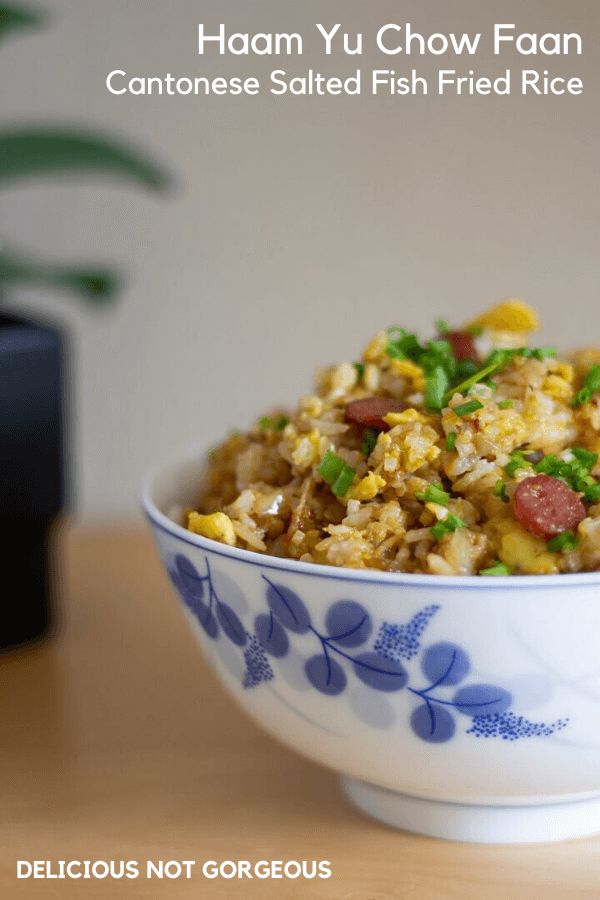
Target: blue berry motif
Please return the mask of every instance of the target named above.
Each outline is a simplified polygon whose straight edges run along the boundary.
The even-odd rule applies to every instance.
[[[274,678],[273,672],[265,652],[258,638],[254,635],[248,635],[248,643],[244,650],[244,658],[246,665],[246,669],[243,680],[243,686],[246,688],[252,688],[269,681]]]
[[[388,711],[387,718],[396,714],[385,696],[405,691],[414,699],[408,721],[413,734],[422,741],[432,744],[447,743],[455,736],[464,716],[470,720],[470,727],[463,732],[478,738],[496,738],[507,741],[551,736],[567,726],[568,719],[562,718],[547,724],[528,720],[514,711],[512,693],[498,685],[471,680],[472,665],[467,651],[455,642],[443,640],[422,648],[422,638],[432,618],[441,607],[431,604],[416,612],[407,623],[382,622],[373,641],[374,624],[371,616],[363,605],[351,599],[341,599],[331,603],[325,613],[323,630],[316,626],[304,601],[290,588],[262,574],[265,590],[265,608],[253,620],[253,631],[248,631],[243,619],[250,608],[239,587],[229,576],[212,569],[206,557],[203,575],[186,556],[178,554],[170,571],[171,578],[185,605],[211,640],[227,640],[242,653],[245,664],[243,686],[249,689],[274,680],[275,673],[272,663],[288,656],[295,636],[302,636],[303,646],[311,646],[300,670],[309,685],[325,698],[337,698],[350,688],[350,704],[356,711],[359,695],[356,691],[365,687],[379,694],[373,705]]]
[[[420,611],[406,624],[397,625],[384,622],[381,626],[374,647],[375,651],[388,659],[409,661],[416,656],[420,648],[420,638],[427,627],[431,618],[439,609],[439,605],[430,605]]]
[[[531,722],[522,716],[518,716],[513,712],[509,711],[502,714],[485,715],[474,716],[472,726],[466,733],[485,738],[498,737],[504,740],[513,741],[527,737],[548,737],[564,728],[568,723],[568,719],[559,719],[549,724]]]

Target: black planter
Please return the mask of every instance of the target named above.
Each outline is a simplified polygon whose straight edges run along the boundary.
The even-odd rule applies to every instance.
[[[55,330],[6,316],[0,316],[0,557],[2,561],[3,584],[0,620],[0,647],[14,646],[39,637],[48,629],[51,621],[48,578],[48,531],[63,502],[62,338]]]

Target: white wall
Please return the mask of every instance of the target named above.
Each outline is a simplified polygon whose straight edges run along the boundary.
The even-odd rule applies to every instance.
[[[547,328],[543,339],[569,344],[591,341],[598,326],[598,201],[600,4],[593,0],[533,0],[495,4],[474,0],[284,2],[280,0],[170,0],[48,0],[57,12],[51,27],[5,42],[0,49],[3,119],[66,119],[115,131],[146,145],[179,175],[178,191],[171,197],[150,197],[121,184],[94,180],[14,189],[2,195],[3,227],[11,238],[57,258],[115,261],[129,273],[129,287],[113,311],[93,314],[67,299],[27,294],[19,297],[21,306],[46,309],[72,326],[76,378],[74,435],[79,503],[85,513],[130,513],[144,469],[189,442],[210,443],[231,426],[250,421],[271,402],[294,398],[307,387],[316,364],[355,355],[369,334],[394,321],[424,328],[438,314],[457,322],[499,297],[520,294],[541,309]],[[553,70],[585,76],[586,88],[582,98],[272,98],[121,98],[110,96],[103,85],[106,73],[117,66],[134,73],[266,73],[277,61],[196,56],[196,23],[225,21],[235,31],[311,31],[315,22],[335,23],[371,34],[378,23],[410,21],[425,31],[488,30],[501,9],[501,21],[515,21],[523,31],[583,31],[586,42],[584,57],[546,61]],[[281,68],[352,71],[353,58],[329,60],[311,51],[301,59],[281,60]],[[475,63],[482,73],[499,72],[503,63],[481,54]],[[364,56],[361,66],[382,65],[382,57]],[[418,67],[430,72],[435,63],[417,60]]]

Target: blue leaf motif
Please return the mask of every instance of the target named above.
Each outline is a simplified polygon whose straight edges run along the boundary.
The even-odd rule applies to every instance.
[[[353,659],[354,670],[357,676],[363,683],[376,690],[387,692],[392,692],[400,690],[407,684],[408,676],[403,666],[398,662],[383,658],[377,653],[371,651],[360,654]]]
[[[196,608],[196,604],[194,598],[187,590],[182,579],[177,570],[171,569],[169,572],[172,582],[176,589],[180,598],[188,608],[195,612]]]
[[[194,601],[194,607],[190,607],[196,616],[200,624],[208,636],[213,639],[217,638],[218,630],[218,625],[212,609],[200,600]]]
[[[326,626],[328,633],[328,639],[343,647],[356,647],[365,643],[372,631],[372,621],[366,609],[357,602],[349,600],[341,600],[333,604],[328,611],[326,618]]]
[[[248,610],[248,602],[238,583],[226,574],[213,567],[211,569],[211,585],[214,593],[220,601],[225,602],[231,607],[238,616],[243,616]]]
[[[201,594],[199,591],[197,596],[192,595],[186,588],[182,578],[178,571],[174,570],[170,570],[169,574],[183,602],[200,624],[209,637],[216,638],[218,631],[218,627],[217,622],[210,608],[201,598]]]
[[[428,647],[423,656],[422,663],[422,669],[424,673],[430,680],[432,686],[443,685],[456,685],[464,679],[470,670],[470,664],[468,656],[464,650],[457,645],[449,642],[439,642]]]
[[[262,683],[267,682],[273,679],[273,672],[264,650],[257,637],[248,635],[249,640],[247,645],[244,650],[244,658],[246,665],[246,671],[243,682],[243,687],[248,688],[255,687]]]
[[[263,575],[268,584],[267,593],[267,600],[270,608],[277,619],[285,628],[295,633],[304,634],[309,630],[311,622],[308,610],[298,595],[290,589],[282,585],[277,585],[271,582]]]
[[[410,723],[412,729],[419,738],[430,743],[443,743],[449,741],[454,735],[456,726],[454,718],[444,707],[428,702],[416,707],[411,716]]]
[[[175,564],[182,583],[185,590],[193,597],[202,598],[204,593],[204,581],[199,574],[192,562],[184,555],[178,554],[175,559]]]
[[[510,693],[504,689],[490,684],[476,684],[460,688],[454,696],[454,704],[461,713],[473,717],[500,714],[506,711],[513,701]]]
[[[305,665],[305,674],[311,684],[319,691],[324,694],[332,696],[342,693],[346,685],[347,680],[343,669],[338,663],[327,655],[323,654],[319,654],[313,656],[308,659]]]
[[[178,592],[180,592],[184,590],[183,582],[177,570],[172,568],[168,568],[168,574],[173,584]]]
[[[272,656],[278,658],[282,658],[288,653],[289,647],[289,640],[286,632],[279,622],[275,618],[272,612],[268,614],[261,614],[256,617],[255,622],[255,631],[259,641],[267,652]]]
[[[377,653],[390,660],[411,660],[416,656],[420,648],[420,638],[427,627],[431,618],[439,609],[439,605],[430,605],[420,610],[407,624],[392,624],[385,622],[380,627],[374,648]]]
[[[234,643],[239,646],[244,646],[247,641],[247,636],[243,626],[236,613],[226,604],[222,602],[217,602],[217,618],[226,636]]]

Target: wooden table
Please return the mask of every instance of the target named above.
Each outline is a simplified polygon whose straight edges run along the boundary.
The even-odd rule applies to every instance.
[[[68,529],[59,537],[61,627],[56,635],[39,646],[0,656],[1,751],[0,898],[16,898],[131,898],[137,900],[160,898],[343,898],[347,900],[451,900],[600,898],[600,838],[556,845],[509,848],[453,844],[396,832],[363,817],[344,802],[334,775],[280,747],[246,720],[223,692],[204,663],[177,608],[146,531],[82,526]],[[16,880],[16,859],[35,860],[198,860],[190,881]],[[320,881],[205,880],[200,869],[204,860],[313,859],[331,860],[333,878]]]

